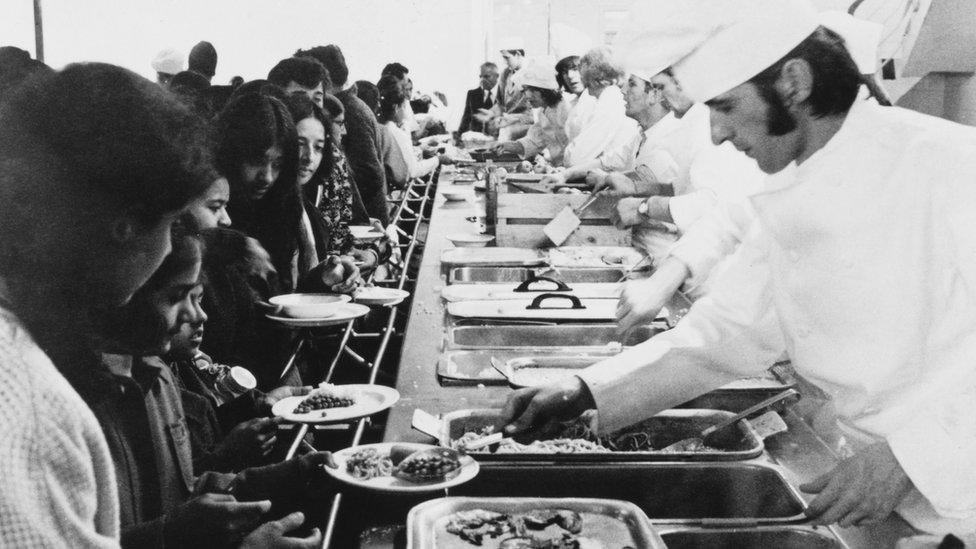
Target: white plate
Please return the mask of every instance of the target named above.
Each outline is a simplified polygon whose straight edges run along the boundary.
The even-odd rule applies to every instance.
[[[446,201],[451,202],[458,202],[466,200],[472,196],[470,192],[458,191],[445,191],[442,193]]]
[[[388,288],[372,286],[357,288],[353,298],[355,302],[367,305],[374,305],[391,306],[399,304],[411,294],[407,291],[393,288]]]
[[[383,238],[384,233],[376,229],[375,227],[367,225],[351,225],[348,227],[355,241],[366,243],[375,241]]]
[[[307,397],[303,396],[293,396],[284,398],[275,403],[272,408],[272,414],[293,422],[322,424],[329,423],[341,423],[348,422],[380,412],[392,406],[399,398],[399,393],[395,389],[381,385],[363,384],[339,385],[344,391],[356,391],[355,402],[352,406],[319,410],[303,414],[297,414],[292,411]]]
[[[323,467],[326,472],[341,482],[364,489],[384,492],[405,493],[420,493],[437,491],[462,484],[474,478],[479,473],[479,463],[469,456],[465,455],[460,458],[461,467],[460,472],[453,478],[438,483],[414,483],[391,476],[379,477],[363,480],[351,476],[346,469],[346,463],[353,454],[364,449],[373,448],[381,455],[388,454],[393,446],[401,446],[414,447],[418,450],[441,447],[432,445],[409,443],[393,443],[389,442],[364,445],[340,450],[332,454],[334,461],[338,465],[337,469]]]
[[[355,303],[346,303],[339,308],[334,315],[322,318],[294,318],[271,315],[265,315],[270,319],[291,327],[301,328],[306,327],[322,327],[343,324],[367,314],[371,310],[367,306]]]

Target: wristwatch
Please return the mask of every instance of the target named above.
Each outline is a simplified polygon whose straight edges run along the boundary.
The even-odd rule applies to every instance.
[[[637,209],[638,214],[645,217],[648,217],[649,204],[648,203],[649,200],[643,200],[639,205]]]

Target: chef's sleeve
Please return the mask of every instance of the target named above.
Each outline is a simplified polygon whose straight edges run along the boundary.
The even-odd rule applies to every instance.
[[[746,203],[721,202],[684,232],[682,236],[670,251],[670,255],[685,264],[689,269],[690,277],[686,282],[686,289],[691,291],[705,283],[713,269],[720,261],[732,254],[738,245],[745,237],[750,225],[754,220],[754,213],[750,205]]]
[[[733,257],[729,267],[712,292],[695,303],[689,312],[675,328],[584,370],[579,375],[593,396],[599,415],[599,427],[602,432],[611,432],[630,425],[739,378],[761,375],[783,352],[785,345],[773,303],[765,237],[755,226]]]
[[[550,139],[544,126],[546,114],[543,111],[536,122],[530,126],[525,136],[515,141],[522,145],[524,152],[521,158],[526,159],[530,159],[541,153],[548,145]]]
[[[976,414],[973,407],[976,402],[976,357],[970,353],[956,358],[961,370],[951,377],[952,386],[946,390],[892,433],[886,439],[900,465],[920,492],[942,517],[960,519],[976,516]],[[963,302],[957,310],[976,311],[976,217],[972,214],[976,206],[976,188],[973,184],[973,176],[976,172],[976,160],[969,154],[944,159],[943,166],[933,166],[933,170],[943,169],[944,173],[933,177],[930,189],[933,202],[931,216],[934,234],[939,235],[931,260],[938,262],[936,271],[946,271],[948,278],[956,282],[952,298]],[[966,323],[973,324],[973,314],[962,315],[955,313],[963,327],[952,343],[960,354],[976,347],[976,330],[964,328]],[[971,151],[976,145],[971,136],[959,134],[956,144],[971,143],[963,148]],[[919,150],[918,156],[939,158],[938,151]],[[951,313],[941,310],[943,316]]]
[[[577,136],[568,145],[564,154],[565,164],[573,166],[585,163],[600,157],[613,147],[615,143],[621,144],[632,136],[636,125],[631,119],[622,118],[619,112],[608,112],[608,109],[617,108],[618,104],[598,103]],[[624,137],[619,134],[628,132],[631,134]]]

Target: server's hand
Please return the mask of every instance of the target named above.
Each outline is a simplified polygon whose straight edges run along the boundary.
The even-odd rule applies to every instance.
[[[645,200],[642,198],[623,198],[617,202],[616,206],[611,210],[611,220],[618,229],[625,229],[640,224],[644,219],[638,211],[639,206]]]
[[[242,542],[239,547],[243,549],[262,549],[266,548],[283,549],[313,549],[319,547],[322,542],[322,534],[318,528],[314,528],[308,536],[303,538],[288,536],[288,533],[298,528],[303,524],[305,519],[302,512],[294,512],[278,520],[265,523],[249,534]]]
[[[912,489],[913,484],[898,462],[887,443],[879,441],[852,457],[844,460],[832,470],[809,483],[799,486],[804,492],[820,494],[811,502],[806,512],[813,524],[826,525],[837,522],[841,527],[859,526],[884,520]]]
[[[593,186],[592,192],[604,191],[604,195],[617,196],[632,196],[638,193],[636,185],[630,178],[623,174],[618,172],[608,173],[597,170],[593,170],[588,173],[586,179],[587,183]]]
[[[666,304],[677,288],[663,286],[660,281],[653,278],[642,280],[631,280],[624,283],[616,312],[618,323],[618,331],[624,333],[636,326],[651,323]]]
[[[552,422],[574,419],[588,409],[596,407],[592,395],[579,377],[571,376],[562,381],[548,385],[521,389],[511,394],[501,414],[505,424],[504,433],[513,434],[544,426]]]

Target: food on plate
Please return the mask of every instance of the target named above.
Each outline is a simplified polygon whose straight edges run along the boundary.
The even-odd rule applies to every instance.
[[[495,170],[496,175],[501,178],[505,178],[508,174],[508,170],[504,167],[500,167]]]
[[[331,384],[323,384],[311,391],[296,407],[292,413],[303,414],[310,413],[314,411],[351,406],[355,404],[355,395],[351,392]]]
[[[544,174],[548,173],[547,171],[547,167],[542,165],[537,165],[532,168],[532,173]]]
[[[458,454],[453,450],[442,448],[419,450],[402,459],[395,468],[393,474],[399,478],[414,482],[439,482],[455,476],[460,470],[461,466]]]
[[[499,549],[593,549],[604,547],[599,541],[586,538],[576,537],[583,529],[583,520],[581,515],[574,511],[562,509],[534,509],[524,513],[506,514],[480,509],[455,512],[447,518],[446,531],[475,546],[483,546],[485,538],[496,539],[506,536],[498,545]]]
[[[432,447],[421,449],[407,445],[395,445],[387,452],[381,452],[374,448],[364,448],[353,453],[346,461],[346,470],[353,477],[362,480],[391,476],[410,482],[419,483],[440,482],[455,477],[461,471],[460,455],[454,450]]]
[[[526,160],[521,162],[518,166],[516,170],[519,173],[530,173],[533,169],[533,164]]]
[[[348,473],[355,478],[363,480],[368,480],[372,478],[392,475],[394,467],[389,456],[380,455],[375,448],[367,448],[358,451],[351,455],[346,463],[346,468]]]

